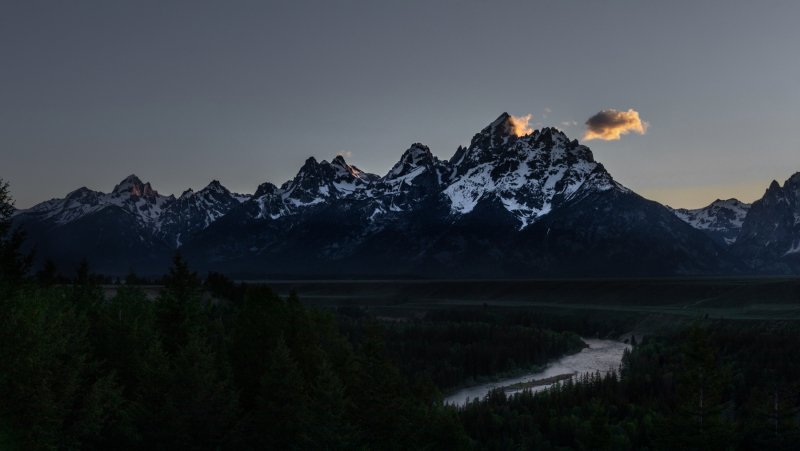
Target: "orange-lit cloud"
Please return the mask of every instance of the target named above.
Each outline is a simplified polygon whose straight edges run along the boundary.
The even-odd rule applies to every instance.
[[[529,134],[533,132],[533,130],[529,123],[532,118],[532,114],[528,114],[524,116],[518,116],[510,115],[510,121],[513,127],[512,133],[517,136],[523,136]]]
[[[647,122],[642,121],[638,112],[633,109],[626,111],[620,111],[613,109],[603,110],[589,118],[586,122],[587,130],[583,138],[585,140],[599,139],[604,140],[619,140],[621,136],[633,132],[641,135],[645,134],[649,126]]]

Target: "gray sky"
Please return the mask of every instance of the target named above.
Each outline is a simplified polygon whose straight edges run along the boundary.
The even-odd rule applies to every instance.
[[[635,110],[650,124],[645,135],[629,134],[616,141],[593,140],[586,143],[617,180],[647,197],[678,207],[699,207],[721,196],[751,201],[759,197],[773,178],[781,182],[800,169],[800,61],[798,57],[800,2],[674,1],[332,1],[65,1],[7,0],[0,2],[0,176],[10,181],[19,208],[62,195],[81,186],[107,191],[128,174],[135,173],[163,193],[179,193],[189,187],[197,189],[216,178],[233,191],[252,192],[260,182],[282,183],[294,175],[308,155],[329,160],[341,151],[361,169],[384,175],[411,143],[421,141],[443,159],[501,113],[533,114],[532,124],[559,126],[571,137],[582,138],[587,118],[604,109]]]

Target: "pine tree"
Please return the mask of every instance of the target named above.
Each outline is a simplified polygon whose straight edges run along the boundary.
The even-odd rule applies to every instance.
[[[97,277],[92,274],[87,259],[82,259],[76,271],[76,276],[72,285],[70,296],[71,301],[82,311],[92,316],[96,315],[99,311],[99,306],[104,300],[104,296],[101,288],[97,281]]]
[[[25,236],[21,229],[12,227],[11,216],[15,210],[14,203],[9,191],[9,184],[0,178],[0,295],[11,292],[19,286],[30,270],[33,258],[33,254],[27,254],[22,251]]]
[[[53,260],[48,258],[44,263],[42,269],[37,272],[36,277],[37,281],[40,286],[47,287],[51,286],[57,282],[59,278],[58,274],[58,270]]]
[[[310,449],[311,414],[308,403],[308,395],[302,375],[284,339],[280,338],[272,350],[268,366],[261,380],[261,384],[252,418],[258,447],[268,449]]]
[[[311,388],[310,410],[313,414],[312,427],[310,433],[314,449],[326,449],[330,450],[341,449],[352,449],[355,433],[352,426],[346,420],[346,405],[347,401],[344,386],[335,371],[326,358],[323,358],[318,375]]]
[[[678,388],[681,415],[674,426],[682,434],[675,434],[674,439],[683,440],[682,444],[714,444],[718,446],[730,439],[729,426],[721,414],[725,403],[723,391],[726,377],[718,359],[716,351],[710,342],[709,332],[695,325],[688,332],[684,348],[684,366]]]
[[[271,351],[275,346],[287,327],[287,316],[286,307],[283,300],[273,294],[267,287],[253,287],[247,290],[241,309],[237,312],[230,335],[231,344],[229,352],[235,380],[240,391],[240,405],[246,410],[252,409],[259,391],[260,383],[268,364]]]
[[[173,258],[173,264],[163,282],[163,287],[156,302],[156,322],[159,329],[164,347],[171,354],[176,354],[178,349],[188,343],[191,335],[197,333],[201,326],[200,319],[202,297],[200,289],[200,282],[195,273],[189,270],[188,266],[178,251]]]

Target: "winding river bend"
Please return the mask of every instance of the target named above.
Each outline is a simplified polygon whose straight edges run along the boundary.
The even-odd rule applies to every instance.
[[[620,341],[583,338],[588,347],[575,354],[569,355],[548,364],[543,371],[466,388],[458,391],[445,398],[444,403],[459,406],[465,405],[468,401],[484,397],[492,390],[498,388],[505,388],[508,395],[524,390],[518,385],[525,384],[533,385],[538,381],[542,381],[541,385],[534,386],[527,389],[537,392],[546,389],[558,380],[563,380],[572,375],[598,372],[605,374],[618,369],[621,363],[624,351],[631,346]]]

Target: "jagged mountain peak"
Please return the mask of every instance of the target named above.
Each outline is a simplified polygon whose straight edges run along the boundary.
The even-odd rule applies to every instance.
[[[469,146],[461,152],[457,152],[451,160],[457,167],[462,168],[489,161],[496,158],[498,153],[500,153],[517,140],[517,136],[514,133],[514,127],[510,115],[504,112],[496,119],[473,136]],[[458,170],[463,173],[463,168]]]
[[[178,198],[180,200],[199,196],[203,197],[212,196],[232,197],[232,193],[217,180],[212,180],[210,183],[199,191],[195,191],[191,188],[186,189]]]
[[[709,207],[715,206],[719,206],[723,207],[728,206],[733,206],[740,207],[749,206],[750,204],[739,200],[735,198],[721,199],[718,198],[709,205]]]
[[[424,168],[428,168],[438,164],[442,164],[431,152],[429,148],[423,144],[419,143],[414,143],[403,153],[400,159],[390,170],[384,178],[386,181],[390,182],[399,178],[403,178],[415,172],[419,175]]]
[[[785,203],[787,199],[786,198],[786,190],[775,180],[773,180],[765,192],[761,199],[755,202],[762,204],[766,206],[778,203]],[[787,181],[784,185],[786,186],[788,183]]]
[[[121,181],[118,185],[140,185],[144,183],[141,180],[138,176],[134,174],[130,174]]]
[[[329,162],[325,160],[318,161],[314,156],[307,158],[294,179],[308,177],[335,177],[349,175],[356,177],[363,172],[354,166],[348,164],[342,155],[338,155]]]
[[[773,180],[762,197],[753,203],[752,207],[744,222],[740,235],[736,243],[736,249],[741,255],[745,255],[749,263],[755,267],[766,261],[772,261],[776,268],[793,268],[800,269],[800,253],[800,173],[795,173],[785,181],[782,187],[777,181]]]
[[[277,186],[272,183],[268,182],[264,182],[258,186],[255,192],[252,197],[255,198],[259,198],[263,196],[269,195],[273,195],[277,193],[279,189]]]
[[[282,197],[290,205],[294,207],[300,207],[318,204],[329,198],[337,198],[351,194],[368,186],[370,182],[380,177],[366,173],[355,166],[347,164],[342,156],[338,155],[330,163],[325,160],[319,162],[313,157],[308,158],[303,166],[294,178],[281,186]]]
[[[559,205],[589,191],[605,191],[611,189],[628,190],[615,182],[602,165],[595,161],[590,149],[569,138],[560,130],[549,127],[518,137],[509,135],[509,139],[501,142],[492,139],[491,134],[483,133],[493,127],[488,127],[480,134],[476,135],[472,143],[459,158],[454,158],[455,176],[453,183],[446,188],[445,194],[450,198],[454,213],[462,214],[470,212],[480,201],[496,199],[519,220],[523,228],[535,221]],[[499,124],[508,117],[501,116]]]
[[[429,147],[421,143],[413,143],[403,154],[402,159],[412,158],[415,162],[419,159],[433,157]]]
[[[366,182],[379,178],[373,174],[370,174],[363,171],[356,166],[347,163],[342,155],[337,155],[329,164],[335,168],[337,177],[341,177],[346,178],[351,177],[355,179],[359,179]],[[327,163],[324,160],[323,163]]]
[[[521,138],[530,142],[539,142],[545,144],[563,144],[568,143],[572,147],[578,147],[578,141],[574,140],[570,141],[569,137],[562,131],[554,127],[543,127],[545,128],[534,130],[533,133]]]
[[[526,134],[518,135],[514,122],[514,118],[507,113],[503,113],[498,118],[472,137],[469,147],[460,147],[449,161],[456,169],[457,175],[462,175],[471,168],[484,163],[507,158],[516,151],[520,150],[519,143],[526,143],[525,149],[529,150],[534,148],[548,150],[556,146],[560,146],[571,151],[576,150],[580,151],[578,157],[594,161],[591,152],[588,148],[579,144],[577,140],[570,140],[564,132],[554,127],[545,127]]]
[[[159,193],[153,189],[149,182],[143,183],[140,178],[133,174],[131,174],[114,187],[111,194],[119,196],[128,195],[139,198],[143,197],[154,198],[159,197]]]
[[[230,195],[230,191],[217,180],[213,180],[202,190],[200,191],[205,192],[210,192],[219,193],[227,195]]]
[[[493,121],[483,129],[481,130],[481,134],[504,135],[512,134],[514,127],[511,116],[507,112],[503,112]]]
[[[127,190],[132,187],[139,186],[143,185],[143,183],[139,177],[134,174],[131,174],[126,177],[116,185],[112,192]]]
[[[770,184],[762,198],[756,202],[768,205],[774,203],[787,203],[800,209],[800,173],[795,173],[786,180],[782,186],[774,179]]]
[[[800,173],[794,173],[784,184],[784,191],[787,191],[789,195],[793,197],[800,207]]]

